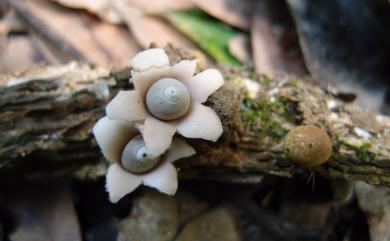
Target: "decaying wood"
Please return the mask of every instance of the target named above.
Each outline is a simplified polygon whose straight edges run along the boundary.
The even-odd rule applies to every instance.
[[[128,58],[123,56],[131,56],[140,50],[132,36],[125,30],[125,27],[113,25],[96,19],[85,13],[76,12],[62,7],[52,2],[38,0],[32,1],[17,0],[13,1],[7,1],[15,10],[18,16],[34,35],[39,42],[45,42],[39,46],[50,53],[56,59],[60,62],[68,62],[72,60],[76,60],[82,62],[93,63],[103,66],[112,65],[119,66],[123,66],[127,63]],[[111,48],[114,42],[116,48]]]
[[[283,0],[274,1],[257,1],[252,8],[254,8],[252,19],[251,32],[254,67],[258,73],[264,73],[272,77],[276,73],[293,73],[298,76],[303,76],[307,75],[306,69],[301,52],[299,50],[299,46],[298,39],[293,30],[294,28],[291,24],[290,16],[286,4]],[[278,32],[274,30],[278,28]]]
[[[218,178],[222,180],[234,180],[257,181],[260,174],[271,174],[283,176],[291,176],[297,173],[308,173],[312,170],[304,170],[296,167],[287,160],[282,150],[283,137],[293,127],[300,124],[314,124],[326,129],[333,141],[333,152],[330,162],[313,171],[327,177],[361,180],[375,184],[390,185],[390,121],[388,117],[358,111],[335,94],[321,88],[311,80],[302,80],[287,76],[271,79],[243,70],[227,70],[225,74],[226,84],[211,96],[206,104],[212,107],[221,118],[224,128],[224,136],[216,143],[200,140],[187,140],[199,153],[193,157],[179,161],[176,165],[184,177]],[[9,84],[0,88],[0,170],[4,172],[15,172],[34,177],[62,176],[85,178],[95,178],[104,174],[106,163],[101,154],[91,133],[91,128],[104,113],[105,106],[118,90],[132,88],[128,81],[130,72],[129,68],[118,69],[96,68],[75,63],[54,67],[44,67],[18,74],[0,77]],[[176,62],[182,58],[182,53],[170,48],[171,62]]]

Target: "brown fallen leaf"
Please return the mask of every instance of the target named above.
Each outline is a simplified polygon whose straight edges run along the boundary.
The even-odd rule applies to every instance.
[[[1,43],[0,62],[0,73],[7,73],[23,71],[39,63],[47,62],[47,60],[37,49],[30,37],[26,35],[16,36],[8,37],[5,42]],[[1,84],[5,83],[0,83]]]
[[[221,205],[221,206],[215,208],[195,218],[190,222],[185,225],[182,231],[178,236],[176,240],[179,241],[199,241],[216,240],[233,241],[237,241],[241,240],[238,232],[236,226],[236,220],[234,220],[234,216],[230,213],[227,207]]]
[[[276,74],[286,74],[284,73],[294,74],[301,77],[307,74],[299,46],[291,21],[288,17],[288,11],[284,3],[281,1],[263,0],[265,1],[257,1],[256,4],[253,15],[253,20],[251,28],[251,38],[253,55],[256,72],[266,74],[273,77]]]
[[[0,22],[0,37],[2,36],[6,36],[8,33],[13,32],[25,32],[25,30],[26,30],[24,26],[16,16],[14,11],[11,9],[9,9],[5,14],[5,15],[1,17]]]
[[[134,198],[134,204],[130,216],[121,220],[118,226],[118,230],[119,232],[117,240],[120,241],[130,241],[134,240],[141,241],[146,241],[150,240],[163,241],[174,240],[173,238],[177,229],[179,216],[178,204],[175,198],[164,195],[154,191],[146,190],[141,196]]]
[[[141,0],[126,0],[127,4],[142,11],[143,13],[150,14],[159,14],[163,13],[167,11],[178,10],[185,10],[193,7],[193,5],[191,1],[185,0],[147,0],[149,1]],[[116,1],[118,0],[114,0],[112,1]]]
[[[250,20],[254,2],[253,0],[239,0],[241,1],[233,0],[215,0],[211,1],[207,0],[191,0],[193,4],[200,8],[212,16],[221,20],[226,23],[241,29],[245,30],[249,30],[250,26]]]
[[[58,65],[62,63],[66,63],[70,62],[74,60],[74,58],[71,54],[67,53],[64,51],[58,51],[58,47],[56,45],[33,32],[30,33],[32,40],[34,44],[39,50],[48,60],[48,62],[53,64]]]
[[[115,10],[115,0],[52,0],[62,5],[67,7],[79,9],[83,9],[95,14],[104,20],[111,23],[118,24],[123,22],[122,18],[120,14]],[[125,0],[126,4],[140,10],[144,13],[151,14],[160,14],[172,10],[182,10],[191,8],[193,5],[190,1],[182,0],[152,0],[148,1],[140,0]]]
[[[113,1],[107,0],[51,0],[67,7],[79,9],[84,9],[89,11],[90,12],[95,14],[107,22],[117,24],[122,22],[121,18],[113,9],[111,3]]]
[[[195,45],[189,40],[168,24],[163,20],[157,17],[148,16],[144,14],[141,10],[136,8],[129,4],[128,0],[116,0],[114,3],[116,9],[132,32],[135,38],[140,45],[145,48],[149,47],[151,43],[155,43],[158,46],[164,46],[170,43],[176,46],[195,49]]]
[[[390,194],[390,189],[386,187],[380,187],[374,186],[361,182],[356,182],[355,189],[359,205],[363,211],[366,215],[368,222],[371,240],[374,241],[390,241],[390,199],[389,192]]]
[[[132,38],[130,34],[124,27],[112,25],[98,20],[86,14],[71,10],[62,8],[53,3],[45,1],[37,0],[26,1],[22,0],[16,0],[14,1],[9,1],[16,9],[18,13],[26,22],[37,35],[49,42],[55,46],[54,51],[58,52],[62,51],[77,60],[85,61],[99,65],[127,65],[128,60],[132,56],[140,49]]]
[[[229,45],[229,52],[235,57],[243,63],[251,65],[252,63],[251,55],[250,50],[250,40],[248,36],[244,34],[240,34],[230,40]]]
[[[7,210],[12,215],[16,222],[16,227],[10,234],[10,240],[17,241],[50,241],[54,240],[59,241],[81,241],[81,233],[74,206],[73,205],[72,194],[69,186],[61,184],[55,185],[37,185],[29,183],[24,184],[12,182],[12,186],[2,187],[0,191],[1,195],[0,205]]]
[[[6,36],[10,30],[10,29],[9,25],[5,22],[4,21],[0,21],[0,37]]]

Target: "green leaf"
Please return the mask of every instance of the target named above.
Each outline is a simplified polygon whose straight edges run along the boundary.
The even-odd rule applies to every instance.
[[[212,18],[199,10],[189,10],[187,11],[181,11],[167,12],[164,16],[171,24],[186,35],[196,43],[219,63],[235,66],[242,66],[239,60],[230,54],[228,47],[229,41],[239,33],[235,30],[227,25],[222,23],[217,20]]]

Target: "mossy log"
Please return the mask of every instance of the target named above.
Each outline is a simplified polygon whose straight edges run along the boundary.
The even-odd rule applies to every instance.
[[[299,80],[289,76],[270,78],[242,69],[225,71],[225,85],[210,97],[206,104],[212,107],[221,118],[224,128],[224,134],[217,143],[200,140],[189,140],[190,144],[197,150],[198,154],[190,158],[181,160],[176,164],[182,177],[198,177],[204,179],[210,178],[228,181],[243,181],[256,182],[263,173],[289,177],[295,174],[315,172],[325,177],[361,180],[374,184],[382,184],[390,186],[390,121],[388,117],[363,111],[346,102],[346,95],[334,93],[321,87],[310,79]],[[76,63],[60,66],[45,66],[14,75],[0,76],[0,81],[8,84],[0,87],[0,172],[18,174],[33,178],[51,177],[96,178],[104,175],[107,164],[99,150],[91,133],[92,125],[105,114],[105,106],[119,90],[133,88],[129,82],[130,68],[114,69],[93,67]],[[320,167],[308,170],[297,167],[288,161],[283,152],[283,137],[294,127],[303,124],[312,124],[325,128],[332,140],[333,152],[329,161]],[[171,62],[177,62],[183,55],[171,54]]]

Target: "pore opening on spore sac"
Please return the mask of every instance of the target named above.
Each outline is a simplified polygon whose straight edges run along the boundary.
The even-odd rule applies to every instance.
[[[185,85],[179,81],[175,79],[171,78],[163,78],[152,85],[149,89],[146,95],[146,102],[147,110],[155,117],[161,120],[174,120],[179,118],[185,115],[189,108],[191,102],[189,93]]]

